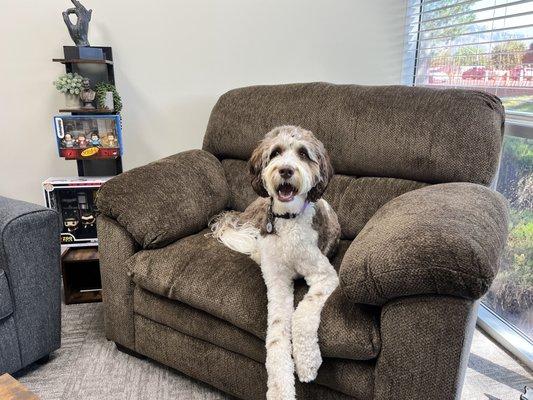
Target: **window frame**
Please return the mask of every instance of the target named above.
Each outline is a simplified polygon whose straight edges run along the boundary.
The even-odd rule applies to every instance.
[[[490,336],[503,347],[531,369],[533,369],[533,340],[518,328],[492,310],[479,299],[478,315],[476,325]],[[406,0],[406,7],[403,62],[402,69],[401,83],[408,86],[416,86],[417,65],[420,41],[420,27],[424,4],[428,2],[432,3],[441,0]],[[504,136],[533,139],[533,113],[506,111],[506,116]],[[491,186],[495,189],[498,178],[497,174]],[[411,39],[416,26],[416,41]],[[419,8],[415,13],[410,11],[419,4]]]

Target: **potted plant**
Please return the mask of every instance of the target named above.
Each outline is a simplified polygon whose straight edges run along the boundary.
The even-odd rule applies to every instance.
[[[115,112],[119,113],[122,108],[122,103],[121,98],[116,89],[114,85],[109,83],[101,82],[95,85],[97,107],[100,109],[104,109]]]
[[[80,100],[79,95],[81,91],[82,87],[82,83],[84,78],[80,75],[76,73],[67,73],[58,77],[53,83],[57,90],[65,94],[65,107],[75,109],[80,107]]]

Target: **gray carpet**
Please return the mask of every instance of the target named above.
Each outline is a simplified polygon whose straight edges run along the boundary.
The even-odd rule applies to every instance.
[[[62,347],[53,354],[53,358],[46,364],[41,366],[33,365],[14,376],[44,400],[76,399],[85,400],[135,400],[139,399],[176,400],[218,400],[231,398],[222,393],[201,383],[194,381],[179,373],[149,360],[141,360],[118,351],[113,344],[105,339],[103,329],[102,303],[63,306]],[[511,358],[478,331],[476,331],[465,387],[463,391],[463,400],[519,400],[519,389],[528,384],[533,387],[531,375]]]
[[[84,400],[122,400],[153,399],[162,400],[171,399],[212,400],[229,399],[231,398],[214,389],[191,379],[175,371],[149,360],[141,360],[118,351],[113,342],[105,340],[102,307],[101,303],[62,306],[62,347],[53,354],[53,358],[43,366],[34,365],[14,376],[43,400],[77,399]]]

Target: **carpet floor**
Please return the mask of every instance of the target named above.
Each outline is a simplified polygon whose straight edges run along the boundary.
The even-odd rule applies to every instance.
[[[43,365],[32,365],[14,376],[43,400],[65,400],[69,399],[92,400],[143,400],[148,399],[167,400],[214,400],[231,399],[231,397],[160,364],[149,360],[141,360],[118,351],[113,343],[105,339],[103,328],[103,309],[101,303],[63,306],[62,339],[62,347],[53,354],[51,360]],[[462,400],[517,400],[524,385],[533,386],[532,373],[524,368],[480,332],[476,330]]]

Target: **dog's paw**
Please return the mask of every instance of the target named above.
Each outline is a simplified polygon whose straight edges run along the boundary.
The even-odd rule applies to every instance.
[[[316,350],[312,351],[307,351],[302,354],[295,354],[299,352],[294,353],[294,359],[296,372],[300,382],[307,383],[312,381],[316,379],[319,369],[322,363],[322,358],[319,350],[317,345]]]

